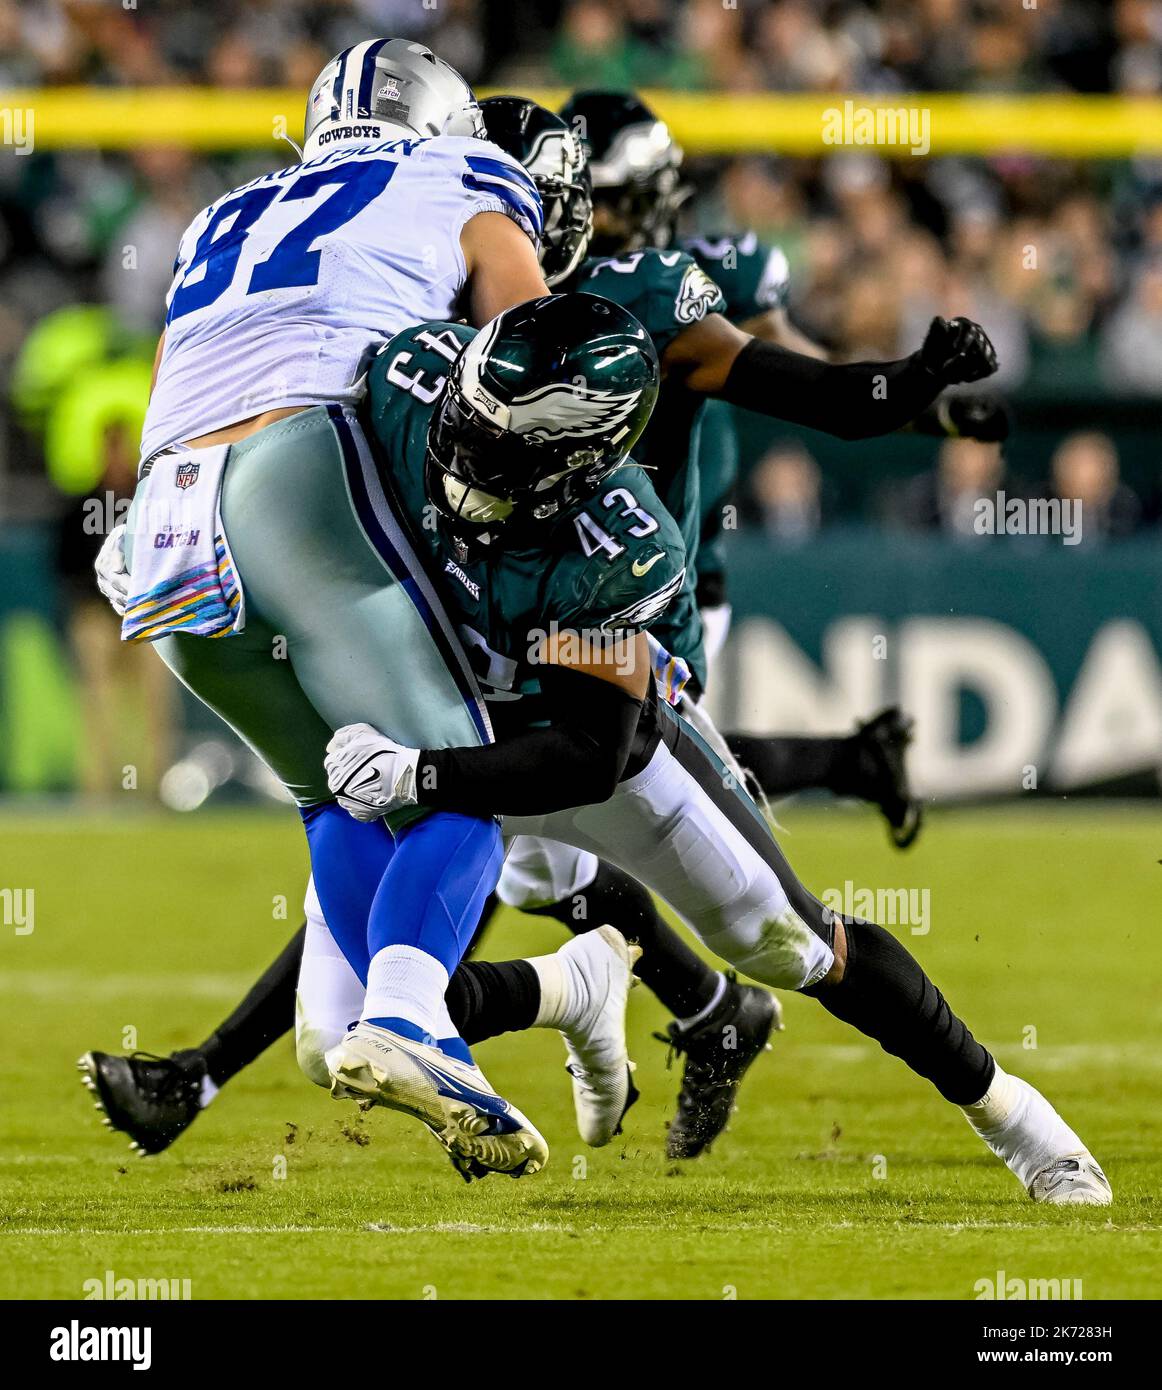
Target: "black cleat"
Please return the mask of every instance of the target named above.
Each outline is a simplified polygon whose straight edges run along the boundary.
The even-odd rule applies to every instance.
[[[201,1087],[206,1065],[195,1052],[179,1053],[167,1058],[139,1052],[127,1056],[90,1051],[77,1062],[83,1084],[93,1093],[96,1108],[103,1113],[105,1125],[130,1135],[132,1149],[142,1156],[160,1153],[176,1140],[192,1123],[201,1110]]]
[[[892,705],[859,726],[852,738],[857,765],[856,774],[862,799],[878,805],[888,822],[890,839],[898,849],[906,849],[916,840],[922,825],[922,803],[911,795],[906,768],[906,751],[912,740],[913,720],[903,715],[898,707]]]
[[[671,1046],[671,1051],[685,1054],[686,1059],[677,1112],[670,1125],[666,1152],[670,1159],[694,1158],[701,1154],[725,1128],[734,1109],[737,1092],[749,1067],[767,1046],[772,1029],[782,1028],[780,1007],[774,995],[761,987],[738,984],[730,971],[724,996],[709,1016],[688,1030],[674,1021],[665,1032],[654,1035]]]

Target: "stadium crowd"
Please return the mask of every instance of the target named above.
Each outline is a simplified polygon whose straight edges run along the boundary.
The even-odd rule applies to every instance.
[[[277,85],[306,89],[329,53],[370,32],[405,33],[428,41],[475,82],[494,87],[601,84],[745,90],[1064,90],[1150,92],[1162,90],[1162,0],[1039,0],[1036,8],[971,0],[885,0],[879,4],[777,0],[466,0],[146,0],[124,5],[98,0],[0,0],[0,85],[204,83],[226,88]],[[791,316],[836,355],[891,357],[913,346],[934,311],[968,314],[984,323],[998,349],[1002,389],[1064,399],[1162,395],[1162,162],[1051,161],[1032,158],[889,160],[855,152],[820,161],[771,157],[688,163],[697,192],[688,209],[691,230],[721,231],[750,227],[785,250],[792,268]],[[127,156],[76,151],[0,157],[0,374],[13,380],[13,401],[0,446],[0,513],[17,508],[43,470],[43,345],[29,332],[57,309],[100,304],[108,355],[148,352],[179,234],[199,206],[270,165],[270,151],[221,158],[167,148],[142,149]],[[926,514],[900,497],[905,520]],[[769,476],[802,477],[786,467]]]

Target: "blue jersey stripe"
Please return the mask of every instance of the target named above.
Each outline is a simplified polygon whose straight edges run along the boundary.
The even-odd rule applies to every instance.
[[[403,588],[421,616],[458,688],[483,743],[494,742],[490,718],[474,675],[435,590],[410,544],[402,525],[392,512],[389,500],[380,485],[368,447],[364,441],[362,448],[342,407],[329,404],[327,410],[340,442],[349,489],[360,521],[371,543]],[[369,491],[369,475],[376,480],[376,498]]]
[[[489,156],[477,155],[467,155],[466,160],[470,168],[479,173],[505,179],[524,187],[530,195],[539,201],[539,195],[534,181],[519,164],[502,161]]]
[[[465,161],[475,172],[463,175],[463,181],[467,187],[501,198],[538,237],[543,233],[543,211],[539,195],[531,182],[518,180],[513,169],[499,161],[469,155]]]

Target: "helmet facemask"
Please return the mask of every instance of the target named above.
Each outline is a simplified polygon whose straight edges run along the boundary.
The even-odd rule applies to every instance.
[[[445,387],[444,397],[429,426],[425,481],[428,498],[457,540],[465,544],[520,543],[536,526],[553,520],[596,489],[600,482],[624,462],[624,454],[610,458],[606,452],[566,440],[556,444],[533,442],[490,421],[466,400],[454,378]],[[513,478],[522,478],[521,485],[513,487]]]
[[[592,196],[588,171],[582,168],[572,183],[556,176],[534,177],[544,212],[544,229],[541,237],[540,262],[546,284],[553,289],[570,278],[584,259],[588,251],[593,232],[592,219]]]

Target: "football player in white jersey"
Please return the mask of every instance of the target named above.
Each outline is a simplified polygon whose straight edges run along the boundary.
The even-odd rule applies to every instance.
[[[386,511],[374,469],[351,477],[345,445],[361,431],[354,412],[368,358],[392,335],[423,320],[464,318],[478,327],[506,308],[547,293],[536,252],[543,214],[535,185],[517,161],[484,139],[480,107],[461,76],[420,43],[379,38],[347,49],[325,66],[308,97],[302,162],[234,189],[198,215],[181,239],[143,435],[139,481],[124,538],[127,602],[122,637],[153,642],[174,673],[258,752],[297,800],[307,831],[316,886],[329,922],[357,916],[372,958],[364,1017],[384,1030],[375,1069],[393,1073],[399,1108],[428,1124],[463,1174],[536,1172],[548,1153],[542,1137],[483,1078],[451,1022],[443,997],[501,865],[496,822],[457,814],[407,818],[367,834],[331,798],[322,766],[332,730],[362,718],[424,745],[487,742],[492,734],[482,699],[434,590]]]

